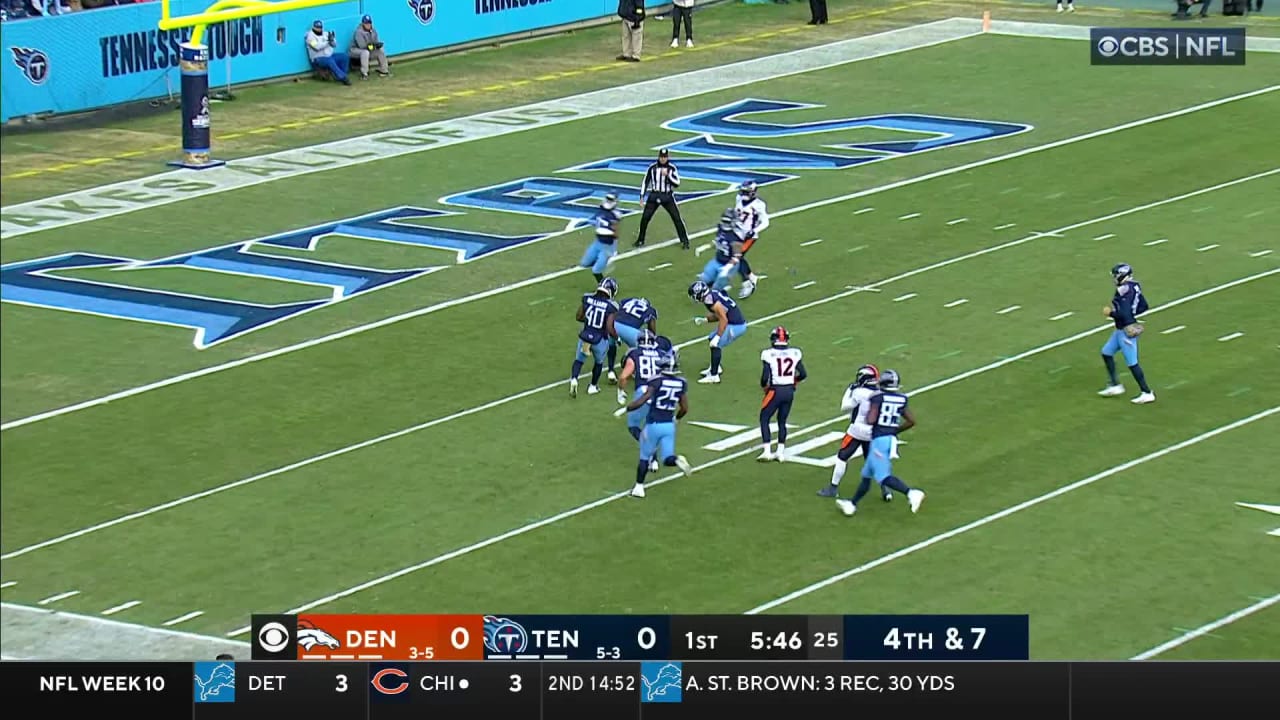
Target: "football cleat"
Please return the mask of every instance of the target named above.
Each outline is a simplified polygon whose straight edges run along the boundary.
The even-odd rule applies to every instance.
[[[708,374],[699,379],[698,382],[700,384],[718,384],[721,382],[721,378],[719,374]]]
[[[885,502],[891,502],[893,498],[892,492],[886,489],[882,491],[882,500]]]
[[[597,385],[592,384],[587,387],[587,395],[593,395],[598,394],[600,391]]]
[[[738,294],[738,299],[745,299],[750,297],[754,292],[756,288],[756,284],[750,281],[744,281],[742,288]]]
[[[607,374],[607,378],[610,384],[617,384],[617,375],[613,370],[609,370]]]
[[[570,397],[577,397],[579,381],[575,378],[571,378],[569,382],[569,391]]]
[[[926,496],[924,492],[918,489],[912,489],[907,494],[909,504],[912,514],[917,513]]]
[[[784,445],[779,444],[777,448],[775,459],[779,462],[786,462],[786,450]]]
[[[637,498],[644,498],[646,495],[645,486],[641,483],[636,483],[633,487],[630,493],[631,496]]]
[[[1122,395],[1124,392],[1124,386],[1119,384],[1114,385],[1110,385],[1097,393],[1099,396],[1108,397]]]
[[[690,476],[695,470],[684,456],[676,456],[676,465],[686,476]]]
[[[679,46],[679,40],[674,38],[671,42],[670,47],[673,48],[678,48]]]
[[[821,497],[838,498],[838,486],[829,484],[827,486],[817,492],[817,495]]]
[[[845,516],[850,517],[854,515],[856,511],[856,506],[851,500],[838,498],[836,500],[836,504],[838,508]]]
[[[648,472],[658,472],[660,468],[660,465],[656,458],[652,458],[654,459],[650,459],[648,466]]]
[[[759,462],[771,462],[775,460],[775,456],[768,450],[766,449],[755,459]]]
[[[1131,400],[1132,403],[1137,404],[1148,404],[1156,401],[1156,397],[1154,393],[1148,392],[1144,392]]]

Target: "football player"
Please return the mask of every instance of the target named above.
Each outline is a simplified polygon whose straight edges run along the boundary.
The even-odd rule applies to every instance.
[[[747,181],[740,186],[735,209],[735,231],[742,242],[742,254],[736,267],[743,280],[743,286],[739,294],[739,299],[744,299],[753,294],[759,278],[751,269],[745,254],[753,247],[759,236],[769,225],[769,219],[765,202],[757,196],[757,184],[752,181]]]
[[[688,412],[687,385],[685,380],[677,375],[675,356],[668,353],[660,357],[658,363],[659,376],[649,383],[639,397],[630,402],[626,407],[629,412],[647,407],[644,427],[641,433],[639,458],[637,468],[636,482],[631,492],[632,497],[645,498],[645,478],[650,469],[650,458],[661,457],[664,465],[677,467],[688,477],[694,470],[685,457],[676,454],[675,441],[675,421],[685,416]]]
[[[598,284],[605,279],[603,273],[616,252],[617,231],[622,215],[617,208],[617,195],[609,192],[604,197],[599,208],[591,219],[591,224],[595,231],[594,241],[587,248],[580,262],[580,267],[590,267]]]
[[[865,364],[858,369],[854,381],[846,390],[842,399],[841,408],[844,412],[850,413],[850,422],[837,454],[837,462],[833,469],[829,485],[818,492],[818,496],[835,498],[839,498],[838,487],[847,469],[847,462],[860,454],[865,457],[870,457],[869,447],[872,437],[872,430],[867,421],[867,416],[870,406],[870,399],[878,392],[879,370],[875,365]],[[887,501],[892,499],[891,491],[882,487],[882,498]]]
[[[659,313],[645,297],[625,298],[619,305],[619,311],[615,320],[615,328],[618,334],[616,340],[611,342],[608,351],[608,378],[611,383],[617,383],[617,378],[614,371],[616,361],[618,342],[626,343],[628,351],[637,348],[636,340],[643,327],[656,334],[656,320]]]
[[[664,352],[659,349],[657,336],[648,329],[643,329],[636,341],[636,347],[629,352],[625,359],[618,383],[617,398],[619,405],[625,406],[615,413],[616,417],[626,413],[628,429],[632,436],[639,442],[647,411],[643,408],[628,412],[625,407],[629,401],[639,398],[650,382],[660,376],[659,360],[671,351]],[[633,376],[637,381],[634,396],[629,398],[626,389],[629,381]],[[657,458],[650,458],[650,472],[658,471]]]
[[[808,377],[802,360],[803,354],[800,349],[790,346],[790,337],[786,327],[779,325],[772,330],[770,336],[770,347],[761,352],[762,369],[761,384],[764,394],[759,418],[762,441],[762,454],[756,459],[762,462],[775,461],[785,462],[786,425],[798,384]],[[771,436],[769,424],[776,413],[778,426],[778,442],[776,455],[772,450]]]
[[[727,290],[730,277],[735,267],[741,261],[743,244],[734,229],[736,215],[733,207],[724,211],[718,224],[714,242],[715,254],[704,267],[699,279],[718,290]]]
[[[871,439],[862,470],[859,488],[852,499],[836,499],[837,506],[847,517],[856,513],[857,505],[869,490],[872,479],[882,488],[906,494],[912,514],[917,512],[925,498],[925,493],[918,489],[909,487],[899,478],[892,474],[892,454],[895,437],[915,426],[914,416],[908,406],[908,396],[900,391],[900,377],[895,370],[885,370],[880,377],[878,391],[870,398],[866,421],[871,428]]]
[[[704,384],[720,383],[722,350],[747,331],[747,323],[737,303],[722,291],[712,289],[704,282],[698,279],[689,287],[688,294],[695,301],[705,306],[706,316],[697,318],[698,324],[713,321],[717,323],[717,328],[708,336],[711,358],[711,365],[701,373],[702,377],[698,382]]]
[[[1118,351],[1122,354],[1131,373],[1140,388],[1141,393],[1130,401],[1135,404],[1147,404],[1155,401],[1156,397],[1148,385],[1138,357],[1138,340],[1144,328],[1136,318],[1148,309],[1148,303],[1138,282],[1134,280],[1132,268],[1127,264],[1122,263],[1113,267],[1111,272],[1116,288],[1110,305],[1103,308],[1103,314],[1114,321],[1115,329],[1100,351],[1109,377],[1109,385],[1097,394],[1107,397],[1123,394],[1124,388],[1118,379],[1114,356]]]
[[[589,395],[599,393],[598,383],[604,368],[604,363],[610,339],[617,338],[613,320],[618,308],[613,300],[618,288],[617,283],[612,277],[605,277],[594,293],[583,295],[575,318],[583,325],[579,334],[575,360],[572,366],[569,387],[570,397],[577,397],[578,377],[590,351],[594,361],[591,373],[591,382],[587,391]]]

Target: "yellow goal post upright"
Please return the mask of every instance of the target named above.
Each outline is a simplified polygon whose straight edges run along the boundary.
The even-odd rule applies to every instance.
[[[172,0],[161,0],[161,17],[157,26],[162,30],[175,30],[189,27],[193,28],[189,40],[180,44],[182,143],[182,159],[168,164],[191,169],[205,169],[226,164],[211,158],[211,125],[208,74],[208,47],[202,42],[206,27],[211,24],[333,4],[349,0],[283,0],[276,2],[265,0],[217,0],[202,12],[174,17],[171,10]]]

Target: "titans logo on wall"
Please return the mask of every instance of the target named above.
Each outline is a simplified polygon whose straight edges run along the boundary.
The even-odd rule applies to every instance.
[[[14,62],[21,70],[28,81],[34,85],[42,85],[48,79],[50,68],[49,58],[44,52],[38,49],[22,47],[10,47]]]
[[[641,200],[634,177],[643,174],[653,157],[613,157],[565,168],[553,176],[524,178],[445,196],[438,203],[458,210],[402,206],[261,238],[248,239],[165,258],[145,259],[77,252],[32,259],[0,266],[0,300],[35,307],[193,329],[195,348],[203,349],[320,308],[446,269],[450,265],[381,269],[324,262],[295,253],[283,256],[271,250],[314,251],[320,243],[348,242],[352,239],[402,244],[453,252],[456,264],[469,263],[499,252],[570,233],[587,224],[603,196],[613,192],[626,207],[623,215],[636,214]],[[762,186],[794,179],[801,171],[836,170],[1018,134],[1032,129],[1024,124],[909,114],[878,115],[787,124],[770,121],[786,111],[823,107],[819,105],[767,100],[747,99],[665,122],[662,127],[692,135],[666,147],[676,156],[683,177],[721,187],[675,194],[682,201],[732,193],[739,183],[751,180]],[[330,289],[328,298],[273,304],[153,289],[156,282],[130,284],[130,277],[173,267],[232,274]],[[435,219],[464,214],[467,209],[555,218],[566,222],[563,231],[509,236],[460,230],[429,224]],[[877,129],[902,133],[902,140],[818,145],[841,153],[811,152],[736,142],[731,139],[756,141],[852,130]],[[615,183],[576,179],[572,173],[607,170],[632,176]],[[68,276],[67,271],[87,268],[110,269],[119,279],[111,282]]]
[[[435,12],[435,0],[407,0],[407,3],[414,13],[415,17],[421,24],[426,25],[430,23],[434,18]]]

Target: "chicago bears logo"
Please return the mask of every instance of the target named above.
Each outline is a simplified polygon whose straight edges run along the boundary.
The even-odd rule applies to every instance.
[[[434,19],[435,11],[435,0],[408,0],[408,4],[414,12],[415,16],[420,23],[424,25],[428,24]]]
[[[41,50],[23,47],[10,47],[15,64],[21,69],[28,81],[37,86],[44,84],[48,77],[50,68],[50,62],[48,56]]]
[[[484,631],[484,643],[489,652],[496,654],[510,655],[519,654],[525,651],[529,643],[528,633],[522,625],[510,619],[487,615],[483,617]]]

